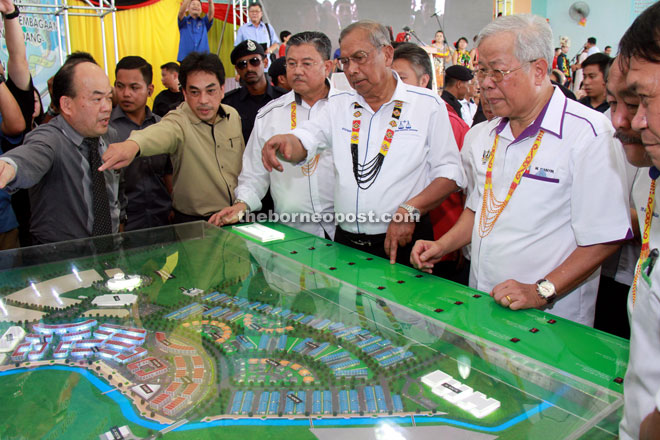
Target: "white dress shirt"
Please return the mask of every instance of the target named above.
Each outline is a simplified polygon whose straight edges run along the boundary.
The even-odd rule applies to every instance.
[[[556,87],[551,99],[537,119],[515,141],[507,119],[495,118],[476,140],[471,138],[471,169],[476,170],[475,185],[465,206],[476,212],[472,240],[470,286],[489,293],[500,282],[512,279],[525,283],[534,283],[554,270],[578,247],[611,242],[631,237],[629,204],[620,149],[616,149],[611,122],[601,114],[565,97]],[[493,167],[493,191],[497,200],[503,201],[516,172],[529,152],[541,128],[545,133],[535,157],[489,235],[481,238],[479,234],[479,221],[482,210],[485,177],[489,155],[497,132],[500,136]],[[550,313],[588,325],[593,325],[596,298],[600,271],[598,270],[577,288],[559,299],[547,309]]]
[[[400,205],[423,191],[434,179],[442,177],[455,181],[459,187],[464,186],[464,176],[460,164],[459,153],[449,121],[445,104],[437,95],[426,89],[404,84],[393,71],[398,84],[391,99],[374,112],[362,97],[354,91],[340,92],[330,97],[326,106],[311,119],[300,124],[293,132],[301,141],[310,156],[326,149],[332,150],[336,176],[334,192],[335,208],[341,228],[347,232],[373,235],[386,233],[389,223],[384,218],[395,213]],[[359,189],[354,176],[351,149],[351,138],[356,102],[360,105],[361,120],[358,149],[359,164],[366,164],[378,154],[387,130],[390,126],[396,100],[403,102],[401,114],[395,129],[393,139],[379,174],[369,189]],[[357,221],[359,216],[374,221]]]
[[[236,198],[242,200],[248,204],[250,210],[255,211],[261,209],[261,200],[267,192],[269,185],[274,204],[275,213],[284,214],[316,213],[326,220],[318,223],[302,221],[292,218],[288,221],[282,216],[281,222],[324,238],[324,232],[334,240],[335,225],[333,219],[334,210],[333,205],[334,173],[331,151],[321,152],[317,165],[313,173],[303,173],[302,167],[283,162],[284,172],[267,172],[262,163],[262,148],[266,141],[273,135],[291,131],[292,104],[296,102],[296,120],[298,124],[319,113],[327,104],[328,98],[318,100],[311,109],[294,91],[290,92],[270,102],[259,111],[243,156],[243,167],[238,178],[238,186],[236,190]],[[330,95],[335,92],[331,88]]]
[[[459,100],[461,107],[461,116],[468,126],[471,127],[473,123],[474,117],[476,113],[478,108],[477,104],[472,101],[465,99]]]
[[[621,422],[619,435],[622,440],[639,439],[640,425],[646,416],[660,406],[660,366],[658,362],[660,354],[660,269],[654,265],[649,273],[648,265],[641,266],[648,276],[638,276],[636,298],[634,306],[632,300],[632,287],[628,299],[628,309],[631,325],[630,354],[629,362],[624,381],[624,414]],[[633,188],[633,201],[638,213],[640,231],[644,231],[645,217],[651,179],[649,168],[641,168]],[[656,202],[654,207],[649,237],[649,246],[651,250],[660,248],[660,224],[656,191]],[[656,180],[658,176],[657,169],[651,168]]]

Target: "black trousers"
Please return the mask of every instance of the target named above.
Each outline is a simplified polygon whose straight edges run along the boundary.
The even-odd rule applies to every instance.
[[[335,233],[335,242],[384,258],[389,260],[389,256],[386,254],[384,246],[386,234],[378,234],[374,235],[349,233],[338,227]],[[397,263],[412,266],[410,262],[410,254],[416,241],[421,239],[426,240],[433,240],[433,231],[431,222],[428,215],[424,215],[416,225],[411,242],[405,246],[397,248]]]

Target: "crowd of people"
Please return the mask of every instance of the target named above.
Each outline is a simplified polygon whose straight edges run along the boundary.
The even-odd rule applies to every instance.
[[[72,53],[51,81],[51,105],[45,115],[31,81],[17,8],[0,0],[9,55],[6,78],[0,73],[0,112],[1,120],[0,193],[0,248],[46,243],[199,220],[220,226],[244,221],[257,212],[315,215],[287,222],[312,234],[486,291],[499,306],[514,310],[536,308],[631,339],[630,362],[624,385],[625,404],[621,438],[655,438],[660,430],[660,368],[651,360],[660,356],[660,277],[654,267],[659,252],[660,224],[656,221],[655,182],[660,173],[660,2],[643,11],[622,38],[616,59],[599,50],[591,37],[576,62],[569,63],[565,37],[557,51],[548,21],[533,15],[500,16],[481,30],[471,51],[463,37],[453,50],[439,30],[431,47],[394,41],[391,32],[379,22],[363,20],[347,24],[338,36],[339,52],[334,56],[332,39],[318,30],[276,34],[272,26],[263,22],[261,4],[250,5],[250,22],[241,27],[230,57],[241,86],[225,94],[225,69],[220,59],[200,43],[213,18],[202,17],[200,0],[185,0],[178,15],[182,38],[179,61],[161,65],[161,79],[166,89],[155,98],[153,112],[146,104],[154,89],[152,65],[139,56],[126,56],[116,64],[114,85],[88,53]],[[351,87],[338,89],[330,79],[334,71],[343,74]],[[571,89],[582,70],[581,87]]]

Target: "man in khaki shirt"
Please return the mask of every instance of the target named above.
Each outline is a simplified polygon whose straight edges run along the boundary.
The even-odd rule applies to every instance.
[[[110,145],[103,157],[104,163],[100,170],[121,168],[127,166],[137,154],[148,156],[165,153],[170,154],[173,166],[173,191],[172,195],[175,223],[207,219],[214,213],[234,203],[233,195],[242,166],[242,157],[245,146],[242,135],[240,117],[234,108],[220,104],[224,94],[224,66],[215,54],[192,53],[181,62],[179,78],[186,101],[178,108],[171,111],[158,123],[139,131],[134,131],[127,141]]]

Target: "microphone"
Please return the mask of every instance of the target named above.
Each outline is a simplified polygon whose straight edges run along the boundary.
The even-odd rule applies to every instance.
[[[437,17],[439,15],[436,11],[435,13],[430,16],[432,17]]]

